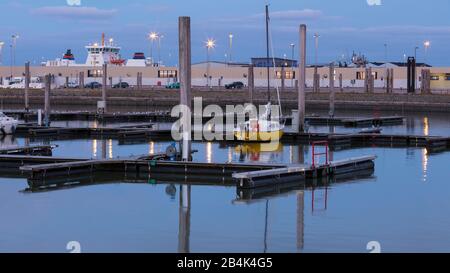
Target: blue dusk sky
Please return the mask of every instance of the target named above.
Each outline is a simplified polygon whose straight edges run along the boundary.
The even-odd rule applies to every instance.
[[[151,30],[165,35],[161,42],[161,57],[167,65],[175,65],[177,61],[177,24],[179,16],[191,16],[193,63],[206,60],[205,41],[209,38],[215,39],[217,45],[211,54],[212,60],[223,61],[229,49],[228,33],[233,33],[232,57],[234,61],[249,62],[250,57],[265,56],[264,4],[268,1],[258,0],[108,0],[0,0],[0,41],[5,42],[2,57],[4,66],[10,64],[10,53],[11,35],[18,34],[16,53],[16,64],[22,63],[28,60],[37,65],[43,60],[59,58],[67,49],[71,48],[78,62],[84,63],[86,56],[84,46],[100,40],[102,31],[122,47],[122,58],[131,58],[133,52],[144,52],[149,56],[150,42],[145,38]],[[318,60],[323,63],[347,58],[353,51],[365,54],[370,61],[385,61],[386,47],[389,61],[403,61],[405,55],[414,56],[414,48],[418,45],[417,56],[419,62],[426,61],[436,66],[450,65],[450,20],[448,14],[450,10],[450,0],[421,1],[411,0],[269,0],[274,52],[276,56],[290,58],[292,53],[289,44],[296,43],[295,59],[298,55],[298,26],[303,23],[308,25],[308,62],[312,63],[314,59],[314,32],[320,34]],[[426,54],[423,45],[427,39],[432,43]],[[155,44],[154,57],[157,51]]]

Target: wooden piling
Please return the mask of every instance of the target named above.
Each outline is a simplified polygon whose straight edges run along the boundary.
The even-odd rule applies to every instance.
[[[44,125],[47,127],[49,127],[50,123],[50,113],[51,109],[50,106],[50,102],[51,82],[51,75],[49,74],[45,76],[45,84],[44,103]]]
[[[29,112],[29,90],[31,77],[30,74],[30,62],[26,62],[25,65],[25,84],[24,97],[25,111]]]
[[[281,70],[281,93],[284,93],[285,87],[285,86],[286,70],[284,65],[282,65]]]
[[[182,125],[183,130],[182,133],[183,137],[182,150],[182,157],[183,161],[190,161],[191,155],[191,102],[192,104],[191,97],[191,40],[190,17],[179,17],[179,55],[180,89],[180,104],[185,106],[182,113],[184,122]]]
[[[103,64],[103,68],[102,83],[102,98],[104,109],[104,113],[108,112],[107,111],[106,95],[107,83],[107,63]]]
[[[300,53],[299,76],[298,100],[298,120],[299,124],[297,132],[304,132],[305,128],[305,95],[306,73],[306,49],[307,29],[306,25],[302,24],[299,28],[300,41],[299,46]]]
[[[335,97],[334,78],[334,63],[330,63],[329,68],[329,115],[330,117],[334,117],[335,111]]]
[[[254,67],[251,63],[248,68],[248,87],[249,103],[253,103],[254,84]]]
[[[85,86],[84,76],[84,72],[82,71],[80,72],[79,73],[79,89],[80,87],[83,91]]]

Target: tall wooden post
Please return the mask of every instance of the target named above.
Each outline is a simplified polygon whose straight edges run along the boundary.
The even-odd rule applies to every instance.
[[[83,91],[84,90],[85,84],[84,71],[80,71],[82,72],[79,72],[79,89],[80,87]]]
[[[103,64],[103,68],[102,83],[102,98],[104,109],[104,113],[108,112],[107,111],[106,93],[107,87],[107,63]]]
[[[252,63],[248,68],[248,81],[249,103],[253,103],[254,84],[254,67]]]
[[[320,90],[320,77],[318,73],[318,69],[317,64],[314,68],[313,81],[313,92],[319,92]]]
[[[50,123],[50,115],[51,109],[50,102],[51,82],[51,77],[53,77],[49,74],[45,76],[45,83],[44,102],[44,125],[47,127],[49,127]]]
[[[183,137],[182,150],[182,157],[183,161],[190,161],[191,153],[191,102],[192,104],[191,95],[191,40],[190,17],[179,17],[179,49],[180,83],[180,105],[184,105],[183,117],[184,124],[182,124],[183,131],[182,132]]]
[[[340,92],[343,92],[344,91],[343,86],[343,76],[341,72],[339,75],[339,86]]]
[[[330,63],[329,68],[329,115],[330,117],[334,117],[335,111],[335,98],[334,79],[334,63]]]
[[[25,67],[25,82],[24,97],[25,111],[29,112],[29,90],[31,77],[30,74],[30,62],[26,62]]]
[[[284,93],[285,87],[285,82],[286,74],[284,65],[282,65],[281,70],[281,93]]]
[[[299,78],[298,97],[298,121],[299,125],[298,128],[298,132],[304,132],[305,128],[305,95],[306,73],[306,49],[307,29],[306,25],[302,24],[299,29],[300,41],[299,45],[300,52],[299,56],[300,56]]]

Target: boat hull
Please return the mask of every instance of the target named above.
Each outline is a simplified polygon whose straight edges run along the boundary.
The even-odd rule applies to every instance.
[[[268,142],[279,141],[283,135],[283,130],[278,130],[274,131],[267,132],[261,131],[235,131],[234,134],[236,139],[240,141],[253,142]]]
[[[14,121],[10,121],[12,122],[2,122],[0,125],[0,135],[10,135],[15,133],[18,123]]]

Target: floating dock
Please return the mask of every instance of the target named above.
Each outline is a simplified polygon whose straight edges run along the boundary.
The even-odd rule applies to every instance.
[[[0,155],[34,155],[51,156],[52,154],[52,150],[58,146],[56,145],[33,145],[29,146],[4,148],[0,148]]]
[[[233,178],[237,181],[239,188],[247,189],[291,182],[300,181],[312,178],[332,177],[334,175],[351,173],[374,169],[374,161],[377,156],[365,156],[363,157],[359,157],[336,161],[332,161],[326,164],[316,165],[318,166],[310,165],[292,166],[288,167],[238,173],[233,174]]]
[[[83,111],[77,111],[73,112],[51,112],[50,119],[54,121],[71,120],[92,121],[115,122],[135,122],[139,121],[154,122],[175,122],[179,118],[170,116],[170,111],[135,112],[125,113],[112,113],[100,114],[95,112]],[[336,117],[306,116],[305,121],[311,125],[329,125],[351,127],[391,126],[403,124],[405,118],[402,116],[368,117],[364,118]],[[28,112],[21,110],[12,110],[3,112],[9,116],[13,116],[25,121],[37,120],[37,112],[33,111]],[[292,117],[288,116],[283,118],[286,122],[287,125],[292,124]],[[213,117],[202,117],[203,124],[208,121]],[[223,120],[225,121],[227,115],[223,115]],[[237,117],[233,115],[235,122]]]
[[[72,177],[83,175],[91,176],[97,174],[102,173],[140,177],[146,177],[148,181],[155,181],[159,180],[168,181],[185,181],[192,180],[213,182],[217,185],[227,185],[247,189],[289,183],[303,183],[307,179],[313,179],[325,177],[332,177],[339,174],[349,174],[364,171],[373,171],[375,156],[370,156],[330,162],[322,165],[298,166],[289,166],[282,164],[256,164],[191,162],[135,158],[106,160],[97,160],[70,158],[60,158],[37,156],[24,156],[0,155],[0,161],[3,169],[7,168],[9,173],[16,172],[28,178],[29,184],[35,187],[45,187],[49,185],[48,181],[66,181]]]

